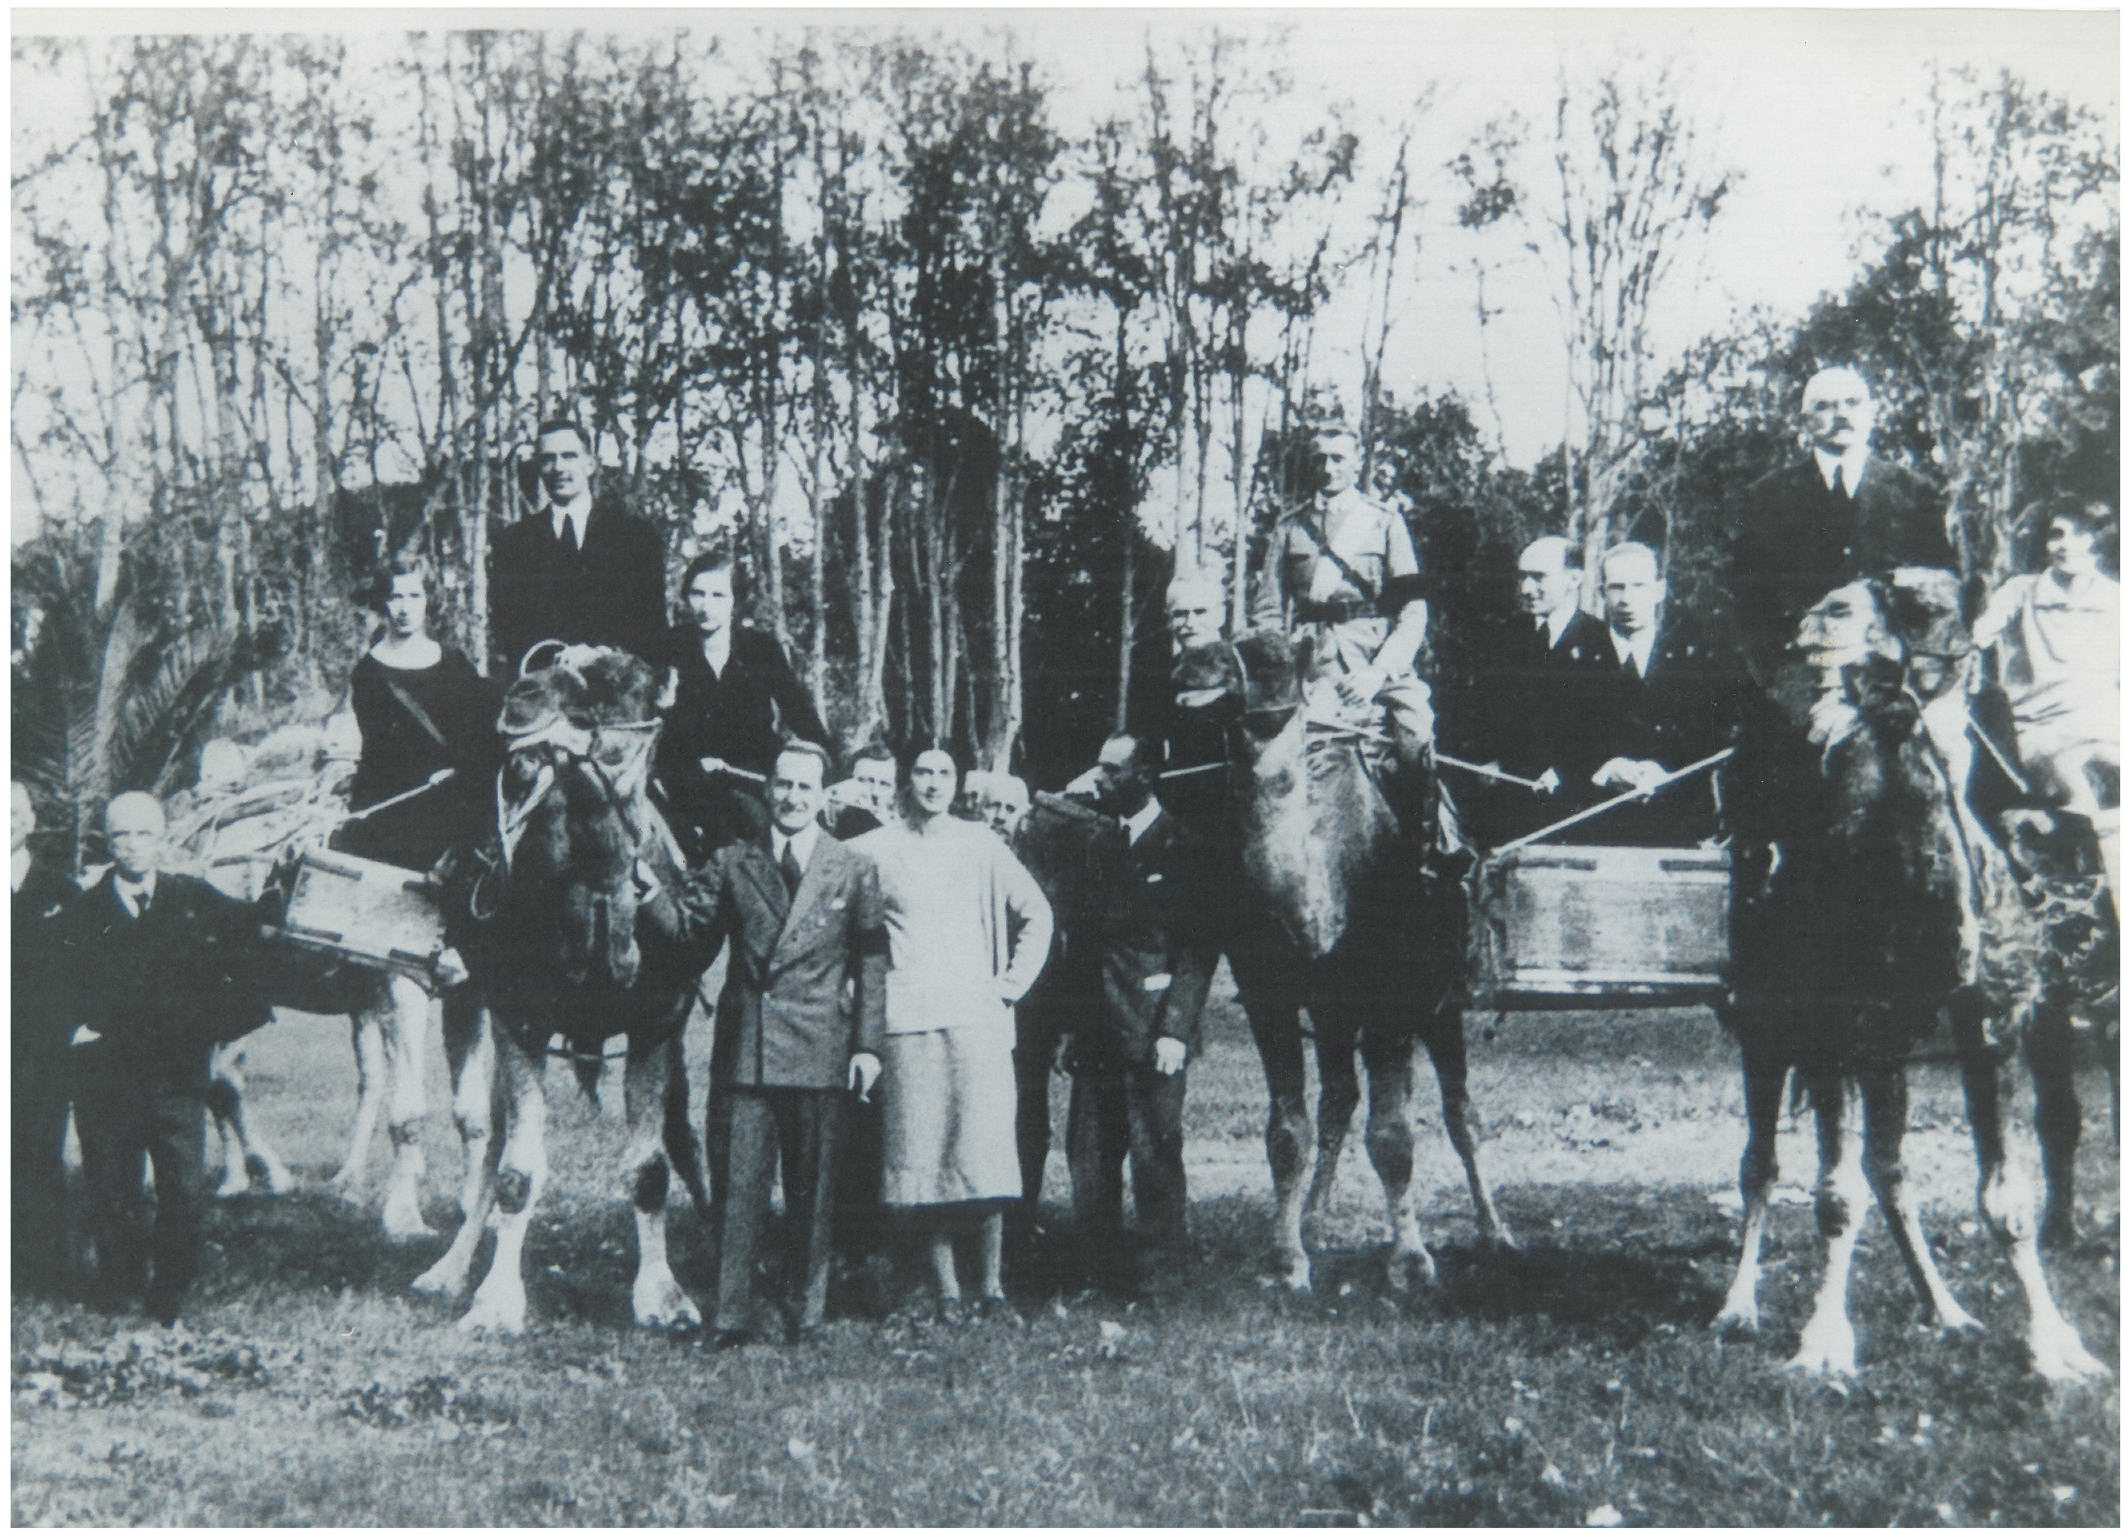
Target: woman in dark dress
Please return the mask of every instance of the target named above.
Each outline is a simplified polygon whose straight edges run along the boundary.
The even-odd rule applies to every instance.
[[[361,753],[350,793],[350,808],[358,814],[423,786],[445,769],[456,775],[444,783],[350,822],[334,842],[343,852],[424,872],[467,831],[480,804],[480,770],[493,749],[495,708],[486,683],[462,654],[438,642],[427,632],[434,580],[426,562],[416,556],[399,556],[380,578],[376,599],[385,619],[385,632],[354,667],[350,684],[351,706],[361,737]]]
[[[439,643],[427,632],[434,585],[431,568],[416,556],[401,556],[386,567],[372,600],[384,613],[385,632],[353,668],[349,695],[362,746],[350,795],[351,819],[332,841],[346,854],[425,872],[476,828],[494,772],[495,706],[487,685],[462,654]],[[418,980],[395,971],[381,977],[372,1001],[353,1015],[357,1065],[363,1082],[353,1139],[335,1186],[347,1193],[357,1182],[380,1105],[374,1082],[389,1082],[388,1122],[393,1152],[382,1222],[387,1236],[404,1241],[432,1234],[421,1212],[419,1194],[424,1165],[418,1130],[425,1113],[426,1053],[434,1022],[431,996]],[[454,1005],[469,1005],[469,993],[463,987],[451,994]],[[433,782],[446,769],[454,776]]]

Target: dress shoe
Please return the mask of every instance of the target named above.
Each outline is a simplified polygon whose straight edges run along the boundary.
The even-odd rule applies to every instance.
[[[975,1303],[975,1316],[983,1323],[998,1325],[1015,1330],[1022,1330],[1026,1324],[1023,1318],[1002,1293],[980,1296]]]

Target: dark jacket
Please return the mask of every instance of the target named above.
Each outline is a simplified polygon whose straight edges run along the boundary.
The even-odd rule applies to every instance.
[[[717,1021],[716,1060],[727,1071],[724,1086],[838,1090],[846,1087],[849,1061],[855,1052],[880,1053],[883,1038],[887,956],[883,908],[875,869],[867,856],[849,849],[821,830],[792,901],[766,841],[750,841],[723,848],[693,882],[687,902],[712,954],[726,938],[732,949]]]
[[[1729,587],[1735,596],[1741,640],[1749,666],[1759,681],[1768,682],[1791,643],[1800,614],[1828,592],[1850,581],[1910,565],[1955,570],[1959,565],[1947,534],[1944,503],[1937,490],[1913,472],[1876,455],[1870,456],[1855,497],[1847,500],[1827,486],[1812,455],[1753,483],[1744,493]]]
[[[1201,1015],[1217,953],[1207,917],[1211,895],[1207,851],[1203,842],[1163,809],[1135,844],[1115,849],[1115,871],[1106,888],[1094,933],[1102,998],[1093,1035],[1073,1044],[1073,1056],[1079,1067],[1149,1066],[1157,1038],[1170,1037],[1185,1043],[1192,1058],[1199,1048]]]
[[[1591,686],[1589,712],[1596,721],[1590,771],[1613,757],[1652,761],[1673,772],[1735,744],[1748,684],[1738,656],[1708,640],[1688,622],[1663,616],[1644,677],[1617,662],[1613,642],[1605,630],[1600,634],[1610,665]],[[1622,806],[1586,823],[1581,841],[1686,847],[1714,835],[1719,825],[1709,770],[1666,789],[1644,803]],[[1621,791],[1587,787],[1587,794],[1597,800]]]
[[[1583,776],[1601,763],[1595,720],[1590,712],[1600,683],[1613,676],[1618,667],[1602,623],[1583,611],[1576,613],[1555,645],[1548,643],[1546,631],[1523,617],[1485,674],[1485,742],[1480,752],[1511,772],[1532,778],[1554,767],[1561,777]]]
[[[513,676],[524,653],[540,639],[619,647],[653,663],[664,654],[666,550],[659,530],[603,498],[594,504],[585,528],[583,549],[572,554],[554,537],[551,511],[537,512],[501,529],[494,537],[490,575],[490,605],[493,642],[507,676]]]
[[[60,963],[58,919],[80,891],[53,856],[34,852],[22,886],[11,894],[11,1033],[18,1057],[27,1052],[47,1054],[64,1049],[70,1029],[62,986],[65,977]]]
[[[711,756],[751,773],[767,775],[784,739],[794,737],[827,745],[827,733],[810,698],[774,637],[742,625],[734,627],[729,657],[720,676],[703,659],[696,631],[673,630],[663,660],[677,671],[677,687],[658,742],[657,778],[689,855],[699,860],[732,841],[764,835],[768,827],[763,784],[725,774],[705,774],[699,760]]]
[[[117,894],[115,872],[109,871],[70,902],[59,918],[59,948],[68,983],[70,1021],[102,1037],[101,1056],[116,1069],[138,1071],[166,1085],[203,1085],[209,1045],[237,1038],[262,1025],[270,1014],[257,979],[261,945],[254,909],[223,894],[198,878],[164,871],[157,875],[153,899],[144,915],[135,920]]]

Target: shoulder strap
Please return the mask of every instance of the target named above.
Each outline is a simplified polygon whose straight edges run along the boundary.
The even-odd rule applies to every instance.
[[[1293,522],[1297,530],[1303,532],[1319,554],[1328,558],[1357,589],[1367,602],[1377,603],[1379,594],[1372,584],[1351,565],[1328,541],[1322,532],[1314,527],[1304,512],[1294,516]]]
[[[437,745],[448,751],[450,747],[449,741],[427,712],[409,692],[385,668],[384,677],[385,685],[394,698]]]

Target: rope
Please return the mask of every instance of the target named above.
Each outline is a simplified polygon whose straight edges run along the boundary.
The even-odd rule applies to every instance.
[[[1502,856],[1543,840],[1558,832],[1583,823],[1625,804],[1648,799],[1678,782],[1727,761],[1734,755],[1734,749],[1730,747],[1666,775],[1650,785],[1626,791],[1596,805],[1580,811],[1491,850],[1490,857]]]

